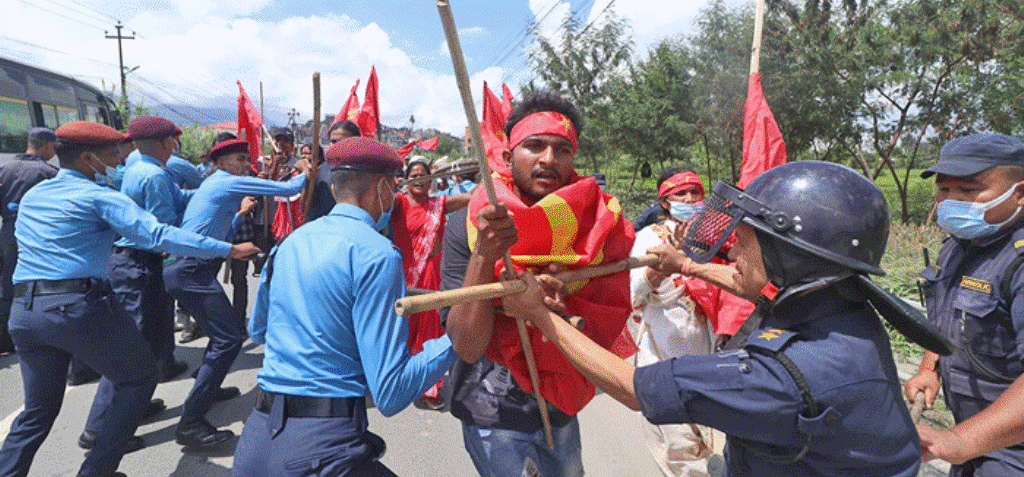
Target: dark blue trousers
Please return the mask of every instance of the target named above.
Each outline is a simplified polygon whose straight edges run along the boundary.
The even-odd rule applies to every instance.
[[[15,420],[0,452],[0,477],[26,476],[35,453],[48,434],[61,408],[69,360],[73,355],[103,375],[99,387],[111,396],[105,411],[106,418],[97,429],[97,441],[80,468],[82,475],[109,475],[117,469],[127,441],[135,432],[142,412],[149,401],[157,383],[157,369],[150,348],[128,317],[113,306],[109,285],[97,280],[87,293],[72,293],[32,297],[31,289],[25,296],[15,297],[11,308],[10,331],[19,356],[25,396],[25,409]]]
[[[1019,444],[1000,449],[958,465],[952,465],[949,475],[951,477],[1003,477],[1024,476],[1024,444]],[[953,414],[955,422],[959,423],[977,414],[990,405],[989,401],[950,392],[947,386],[944,386],[947,406]]]
[[[232,472],[232,477],[303,477],[307,476],[326,477],[394,477],[397,476],[379,461],[385,450],[383,439],[367,431],[365,400],[359,399],[352,417],[305,418],[290,417],[285,413],[283,396],[276,395],[269,413],[253,410],[246,422],[240,439],[236,447]]]
[[[109,263],[109,278],[116,297],[127,313],[135,322],[143,337],[149,344],[159,366],[169,365],[174,362],[174,314],[173,301],[165,291],[163,279],[163,256],[157,253],[132,249],[120,249],[115,246],[115,252],[111,255]]]
[[[0,266],[0,351],[9,348],[12,344],[8,330],[8,326],[11,304],[13,297],[12,275],[16,264],[18,247],[13,234],[13,224],[8,228],[12,229],[8,232],[6,223],[0,229]]]
[[[241,348],[244,338],[244,329],[216,276],[221,264],[221,260],[205,260],[193,258],[181,258],[164,268],[164,280],[168,291],[186,312],[190,313],[209,338],[203,360],[198,370],[194,387],[183,405],[182,421],[201,419],[212,407],[214,394],[220,387]]]

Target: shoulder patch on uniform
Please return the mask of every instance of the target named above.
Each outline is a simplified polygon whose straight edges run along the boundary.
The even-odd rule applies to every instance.
[[[751,346],[772,351],[778,351],[794,338],[797,336],[797,333],[780,329],[770,328],[772,329],[762,329],[752,333],[745,343],[746,346]]]
[[[988,294],[992,294],[992,284],[986,280],[965,276],[963,276],[959,287],[971,290]]]
[[[1020,239],[1022,240],[1016,240],[1013,245],[1015,249],[1019,250],[1020,249],[1023,247],[1024,247],[1024,239]]]

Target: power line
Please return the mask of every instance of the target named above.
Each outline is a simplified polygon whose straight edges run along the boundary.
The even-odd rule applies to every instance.
[[[84,16],[102,23],[107,23],[107,20],[96,16],[87,12],[82,11],[61,3],[55,0],[47,0],[50,2],[63,9],[69,10],[71,12],[75,14]]]
[[[488,66],[501,66],[509,57],[513,53],[521,50],[525,42],[529,37],[535,25],[542,23],[553,11],[556,8],[562,4],[560,0],[555,0],[551,7],[536,22],[530,21],[526,21],[524,27],[516,36],[518,40],[514,40],[506,46],[510,46],[510,48],[502,48],[503,53],[499,53],[495,58],[500,57],[502,58],[496,62],[492,59]]]
[[[9,41],[40,49],[63,55],[104,65],[115,67],[119,66],[112,63],[72,54],[62,51],[40,45],[25,41],[5,36],[0,35],[0,39]]]
[[[113,16],[103,12],[99,10],[89,6],[81,3],[75,0],[65,0],[72,3],[105,16],[114,21],[119,21],[119,19]]]
[[[104,29],[93,24],[84,22],[80,19],[69,16],[63,14],[40,6],[30,2],[26,0],[17,0],[26,5],[45,11],[58,16],[81,24],[99,30],[103,31]]]

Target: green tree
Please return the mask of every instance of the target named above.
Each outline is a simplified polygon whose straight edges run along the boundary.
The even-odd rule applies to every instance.
[[[608,87],[610,102],[607,108],[607,135],[620,150],[636,159],[632,167],[631,190],[643,162],[654,162],[659,170],[690,159],[690,149],[694,141],[694,107],[691,94],[692,64],[688,50],[677,41],[664,40],[649,52],[648,59],[630,67],[629,74],[611,78]]]
[[[804,87],[806,94],[787,98],[792,101],[805,103],[804,111],[826,104],[835,123],[850,132],[833,136],[853,155],[865,174],[874,180],[885,170],[889,172],[899,193],[902,222],[910,221],[909,193],[912,170],[922,167],[921,159],[932,146],[964,132],[993,129],[987,118],[997,117],[997,108],[985,108],[985,89],[1015,47],[1019,48],[1021,6],[1010,0],[969,0],[954,2],[948,0],[846,1],[836,6],[826,0],[807,0],[800,6],[789,0],[773,0],[769,5],[770,16],[765,29],[791,64],[807,65],[807,77],[818,79],[832,91],[846,89],[840,100]],[[796,117],[790,127],[804,127]],[[857,101],[849,101],[852,93]]]
[[[180,126],[183,132],[179,139],[180,145],[179,156],[188,160],[194,164],[200,164],[202,156],[208,153],[212,146],[216,133],[211,130],[196,126]]]
[[[580,134],[579,154],[590,159],[593,172],[599,170],[600,158],[608,158],[612,155],[606,148],[606,119],[608,98],[607,89],[609,81],[627,65],[632,54],[633,44],[629,22],[609,10],[600,20],[584,26],[572,12],[564,20],[559,37],[549,40],[537,31],[534,35],[536,43],[527,51],[531,66],[540,86],[531,80],[520,92],[524,95],[542,89],[552,90],[571,100],[579,109],[584,118],[584,126]]]

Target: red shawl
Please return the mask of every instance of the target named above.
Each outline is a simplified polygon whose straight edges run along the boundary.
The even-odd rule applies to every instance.
[[[550,194],[531,206],[526,206],[512,189],[512,179],[494,174],[497,199],[506,205],[513,214],[520,237],[510,250],[516,270],[537,271],[552,262],[560,263],[569,270],[628,258],[635,237],[631,223],[622,216],[618,199],[601,191],[592,177],[576,177],[567,185]],[[585,317],[584,334],[603,347],[623,357],[632,354],[636,349],[628,335],[623,339],[624,325],[631,311],[628,272],[622,272],[579,283],[567,284],[570,293],[566,301],[570,315]],[[528,329],[538,368],[541,392],[545,398],[565,413],[575,415],[594,397],[594,387],[570,363],[553,344],[543,339],[542,333],[534,327]],[[487,351],[488,358],[508,367],[519,385],[525,392],[533,392],[515,320],[500,314],[496,317],[494,334]],[[474,248],[477,232],[475,224],[478,212],[489,203],[483,187],[476,189],[470,202],[467,223],[470,248]],[[503,261],[495,263],[496,277],[504,270]]]

